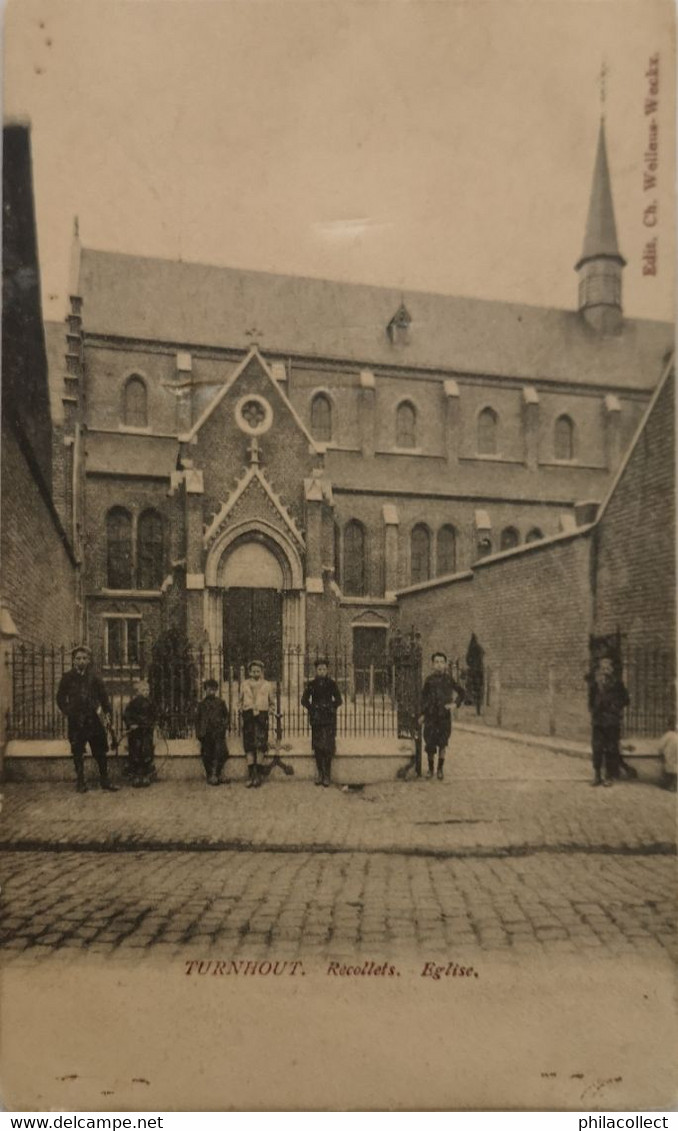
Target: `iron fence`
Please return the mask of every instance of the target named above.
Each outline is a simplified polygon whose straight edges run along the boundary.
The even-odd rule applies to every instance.
[[[167,738],[185,738],[194,736],[196,708],[202,696],[205,679],[216,679],[219,694],[229,707],[231,734],[241,732],[240,697],[242,684],[247,675],[245,666],[229,664],[221,647],[183,648],[168,655],[140,650],[134,664],[106,664],[102,657],[93,656],[93,665],[104,681],[111,703],[114,729],[121,734],[124,728],[123,712],[141,679],[147,680],[160,727]],[[61,677],[71,668],[71,649],[18,645],[7,656],[12,697],[7,710],[7,733],[9,738],[32,739],[56,739],[66,737],[66,720],[55,703]],[[343,701],[336,721],[339,736],[398,736],[399,730],[398,695],[402,688],[397,658],[389,657],[366,666],[355,665],[349,652],[336,652],[327,656],[330,674],[339,686]],[[280,738],[309,734],[308,717],[300,702],[306,682],[314,676],[318,654],[289,649],[280,657],[280,678],[275,681],[276,711]]]
[[[119,734],[123,729],[123,713],[139,679],[147,678],[161,727],[168,738],[188,738],[194,735],[195,714],[206,678],[217,679],[219,693],[229,708],[231,734],[239,733],[241,725],[239,706],[241,686],[246,676],[245,668],[229,664],[221,648],[182,648],[167,654],[140,650],[135,664],[111,665],[94,655],[94,666],[103,678],[111,700],[114,726]],[[339,686],[344,701],[337,718],[339,736],[405,737],[415,735],[422,676],[421,651],[406,637],[400,637],[383,662],[356,666],[350,651],[336,651],[328,655],[330,674]],[[66,720],[55,704],[59,682],[71,665],[71,649],[18,645],[7,654],[11,700],[5,705],[8,738],[55,739],[66,737]],[[625,736],[654,737],[662,734],[676,709],[676,663],[673,651],[640,647],[623,647],[622,674],[631,699],[624,718]],[[467,670],[455,659],[449,667],[455,679],[467,688],[467,702],[476,704],[477,712],[501,719],[502,698],[508,702],[515,691],[528,691],[540,701],[550,695],[556,714],[562,698],[586,701],[586,685],[582,675],[581,689],[561,680],[551,666],[534,662],[529,671],[485,668],[476,696],[469,684]],[[276,686],[276,710],[280,738],[309,734],[308,717],[300,702],[305,684],[313,675],[318,654],[289,649],[282,654]]]
[[[676,714],[676,659],[674,651],[663,649],[652,649],[640,647],[625,647],[623,655],[623,669],[624,681],[629,694],[629,705],[625,712],[624,731],[626,736],[655,737],[665,732],[670,718]]]

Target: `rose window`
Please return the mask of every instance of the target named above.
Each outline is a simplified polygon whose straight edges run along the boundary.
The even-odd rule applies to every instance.
[[[241,431],[253,436],[260,436],[270,429],[273,419],[273,410],[266,398],[253,392],[242,397],[236,405],[235,410],[236,422]]]
[[[252,429],[256,429],[262,424],[265,419],[266,414],[263,406],[258,401],[248,400],[242,408],[242,417],[248,423]]]

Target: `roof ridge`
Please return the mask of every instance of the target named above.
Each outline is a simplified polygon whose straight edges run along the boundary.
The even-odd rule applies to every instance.
[[[129,259],[148,263],[163,264],[179,267],[192,267],[235,275],[250,275],[255,277],[284,281],[306,282],[356,290],[363,289],[373,292],[393,294],[395,303],[394,313],[407,296],[420,296],[424,298],[441,298],[481,304],[488,306],[570,314],[577,312],[568,308],[494,298],[456,292],[397,286],[393,284],[376,283],[278,271],[269,271],[259,268],[235,266],[198,260],[142,255],[128,252],[82,246],[82,256],[90,255]]]
[[[376,283],[278,271],[268,271],[260,268],[237,266],[196,260],[144,255],[129,252],[82,246],[82,257],[92,256],[131,260],[151,264],[160,264],[178,268],[199,268],[203,270],[233,276],[248,276],[258,280],[265,279],[283,282],[316,284],[344,288],[355,293],[361,290],[372,293],[393,296],[395,304],[394,311],[406,298],[437,299],[461,303],[477,304],[489,308],[506,311],[545,313],[566,317],[579,318],[576,308],[485,297],[473,294],[410,287],[406,288],[390,284]],[[672,326],[672,321],[668,319],[641,317],[625,314],[624,325]]]

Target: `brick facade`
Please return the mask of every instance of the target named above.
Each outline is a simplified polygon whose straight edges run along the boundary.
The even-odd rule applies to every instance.
[[[2,602],[4,609],[0,646],[6,647],[10,639],[42,645],[69,645],[80,633],[77,560],[52,497],[52,426],[46,349],[40,301],[40,282],[33,198],[30,132],[26,125],[7,125],[3,132],[3,333],[2,430],[0,459],[2,500],[2,521],[0,529],[0,553],[2,561]],[[0,681],[4,680],[5,668],[3,655]]]

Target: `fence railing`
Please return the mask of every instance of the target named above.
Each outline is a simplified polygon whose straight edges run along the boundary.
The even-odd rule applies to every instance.
[[[183,648],[171,654],[140,653],[136,664],[106,664],[103,657],[93,656],[94,666],[104,680],[112,705],[114,728],[122,733],[124,708],[135,692],[136,680],[147,678],[160,723],[167,738],[185,738],[194,736],[196,710],[206,678],[217,679],[218,693],[229,707],[231,733],[240,733],[240,691],[247,669],[229,664],[221,648]],[[330,673],[339,686],[344,701],[337,718],[339,736],[394,737],[413,734],[422,675],[420,663],[411,663],[411,655],[389,656],[379,662],[356,664],[350,652],[335,652],[328,656]],[[466,686],[467,698],[491,723],[520,729],[524,699],[545,714],[539,728],[551,733],[567,733],[569,704],[580,703],[585,724],[587,691],[583,673],[580,686],[559,677],[553,665],[533,663],[528,670],[486,667],[480,686],[475,689],[457,660],[449,664],[454,677]],[[18,645],[7,656],[11,700],[5,705],[8,738],[50,739],[66,737],[66,721],[55,703],[61,677],[71,666],[71,650]],[[652,737],[662,734],[676,709],[676,663],[673,651],[638,647],[623,650],[623,675],[631,701],[623,719],[625,736]],[[317,654],[288,649],[279,657],[276,702],[282,738],[309,734],[308,717],[300,702],[306,681],[314,676]],[[528,730],[534,729],[524,718],[521,724]]]
[[[123,712],[141,678],[147,680],[160,724],[167,738],[183,738],[193,736],[197,704],[203,696],[203,682],[210,677],[218,682],[218,693],[229,707],[231,733],[240,733],[240,691],[247,674],[246,667],[229,664],[221,648],[185,648],[172,655],[140,654],[134,664],[106,664],[93,657],[94,667],[103,680],[111,702],[114,727],[119,734],[124,728]],[[60,679],[72,667],[70,650],[19,645],[7,657],[12,696],[7,712],[8,738],[49,739],[65,737],[68,724],[55,703]],[[339,736],[397,736],[399,727],[396,662],[386,657],[382,662],[356,664],[348,653],[329,654],[329,672],[341,691],[343,702],[337,718]],[[287,649],[278,660],[279,679],[275,680],[276,710],[283,737],[309,734],[308,716],[300,701],[306,682],[315,675],[316,654]]]
[[[662,734],[667,728],[669,718],[676,714],[676,658],[674,652],[666,649],[650,649],[639,647],[627,647],[624,651],[624,678],[630,701],[624,717],[624,733],[629,736],[654,737]]]

